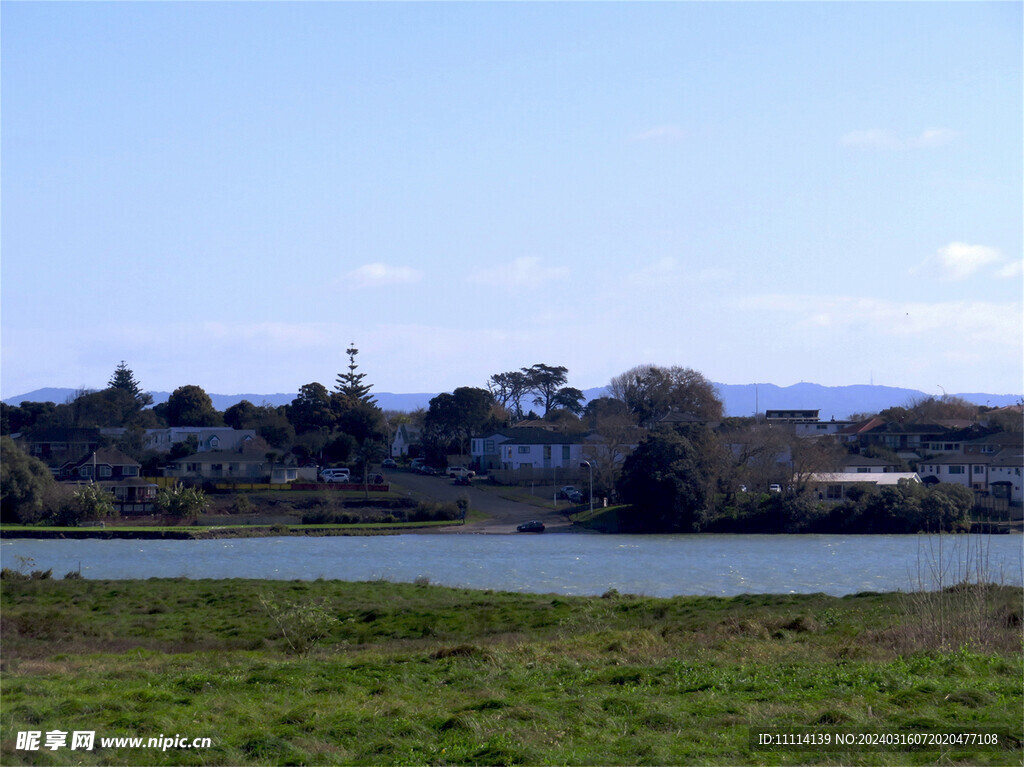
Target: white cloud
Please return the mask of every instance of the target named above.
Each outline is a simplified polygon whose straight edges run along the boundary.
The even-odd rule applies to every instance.
[[[704,284],[728,281],[733,278],[733,273],[725,269],[713,267],[707,267],[700,269],[690,269],[674,257],[669,256],[660,259],[628,275],[628,279],[631,283],[651,287],[670,281],[677,282],[682,279],[692,283],[700,283]]]
[[[511,288],[534,286],[568,277],[569,271],[567,267],[546,266],[540,257],[520,257],[510,263],[478,270],[468,277],[469,281],[480,284]]]
[[[389,265],[382,263],[370,263],[363,265],[348,273],[347,277],[350,282],[361,287],[379,286],[414,283],[419,281],[422,277],[422,272],[411,267]]]
[[[983,267],[992,264],[999,263],[1004,260],[1002,255],[997,249],[980,245],[972,245],[960,242],[953,242],[937,251],[937,260],[941,270],[941,279],[948,281],[959,281],[970,277]]]
[[[923,274],[936,270],[939,279],[945,282],[957,282],[970,278],[985,267],[1002,264],[1007,260],[998,249],[982,245],[975,245],[955,241],[938,249],[935,254],[910,270],[911,275]],[[1020,272],[1020,263],[1004,265],[996,274],[1000,277],[1011,277]]]
[[[685,138],[686,134],[679,126],[670,125],[659,126],[634,134],[630,138],[631,141],[666,141],[670,142],[679,141]]]
[[[956,138],[959,134],[955,131],[943,128],[928,128],[917,136],[901,137],[890,131],[876,129],[853,131],[846,134],[840,140],[842,145],[853,147],[884,150],[908,150],[937,148],[948,144]]]
[[[1022,342],[1021,304],[1011,302],[1002,303],[981,301],[913,302],[897,302],[868,298],[837,296],[786,295],[774,294],[745,299],[738,302],[739,308],[796,315],[796,326],[823,328],[867,330],[881,337],[927,337],[926,343],[932,348],[961,347],[965,344],[976,344],[990,351],[1005,347],[1018,351]]]
[[[1008,263],[997,271],[997,277],[1004,279],[1020,278],[1024,273],[1024,260],[1016,260]]]

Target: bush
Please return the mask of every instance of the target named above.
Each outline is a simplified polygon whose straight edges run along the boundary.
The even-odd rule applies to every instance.
[[[328,508],[320,508],[309,512],[304,513],[301,519],[303,524],[355,524],[362,521],[361,516],[355,513],[345,512],[341,512]]]
[[[459,508],[455,503],[427,502],[420,502],[417,506],[408,516],[409,521],[417,522],[430,521],[453,521],[463,518]]]
[[[187,487],[179,483],[170,488],[163,488],[157,493],[156,506],[169,516],[176,518],[194,518],[207,508],[208,502],[202,489]]]

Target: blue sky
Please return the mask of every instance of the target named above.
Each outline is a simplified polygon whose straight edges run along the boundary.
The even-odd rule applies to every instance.
[[[484,385],[491,374],[539,363],[568,366],[570,384],[588,389],[640,363],[689,366],[722,383],[875,383],[930,391],[1021,393],[1022,384],[1022,7],[1020,3],[2,3],[2,103],[2,397],[46,386],[102,387],[122,359],[150,391],[195,384],[215,393],[292,392],[314,380],[332,386],[354,339],[360,368],[379,391],[410,392]]]

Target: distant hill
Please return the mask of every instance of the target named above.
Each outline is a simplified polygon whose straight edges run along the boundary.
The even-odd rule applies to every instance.
[[[786,387],[769,384],[754,384],[738,385],[714,384],[729,416],[745,416],[771,409],[818,409],[823,420],[843,420],[853,413],[875,413],[892,406],[903,406],[913,400],[930,396],[920,391],[893,387],[862,385],[831,387],[808,383],[801,383]],[[382,409],[409,412],[421,407],[426,408],[435,393],[401,393],[372,392]],[[210,395],[214,407],[222,411],[243,400],[259,405],[266,403],[276,407],[290,402],[298,396],[294,393]],[[45,388],[2,400],[8,405],[17,405],[25,401],[64,403],[74,396],[77,390],[68,388]],[[1022,395],[1000,395],[984,393],[962,393],[954,395],[976,404],[1001,407],[1020,403]],[[583,390],[588,400],[607,395],[606,386]],[[151,392],[156,405],[168,399],[170,392]]]

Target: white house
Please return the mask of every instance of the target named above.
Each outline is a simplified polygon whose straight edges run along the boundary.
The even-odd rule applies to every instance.
[[[968,456],[963,454],[951,453],[923,459],[918,466],[919,473],[923,480],[931,482],[945,482],[959,484],[973,490],[984,491],[988,490],[988,469],[993,456],[983,455]]]
[[[912,482],[921,483],[921,478],[917,473],[897,472],[884,472],[861,473],[839,472],[837,473],[816,473],[809,476],[806,481],[806,487],[812,493],[816,493],[820,500],[838,503],[845,500],[847,491],[851,485],[870,484],[877,486],[893,486],[898,484],[900,480],[907,480]]]
[[[160,429],[147,429],[145,434],[144,449],[160,452],[169,452],[174,444],[186,442],[190,437],[195,437],[197,444],[197,452],[234,451],[241,449],[248,442],[256,438],[256,431],[250,429],[240,430],[229,427],[172,427]]]
[[[941,455],[923,460],[919,466],[919,472],[925,482],[947,482],[959,484],[976,491],[989,492],[994,496],[1018,503],[1022,501],[1021,476],[1024,465],[1024,449],[1007,447],[994,455],[987,453]]]
[[[421,435],[420,430],[408,424],[400,424],[397,428],[391,446],[391,457],[396,459],[402,456],[408,455],[410,446],[420,443]]]
[[[548,469],[556,468],[563,469],[577,469],[584,459],[583,452],[582,435],[570,435],[542,432],[543,436],[535,434],[511,436],[498,447],[502,469],[517,470],[525,468]]]
[[[993,497],[1007,499],[1012,503],[1019,504],[1024,500],[1024,493],[1022,493],[1022,473],[1024,473],[1024,453],[1018,449],[1010,449],[1002,451],[991,459],[988,475],[990,491]]]

